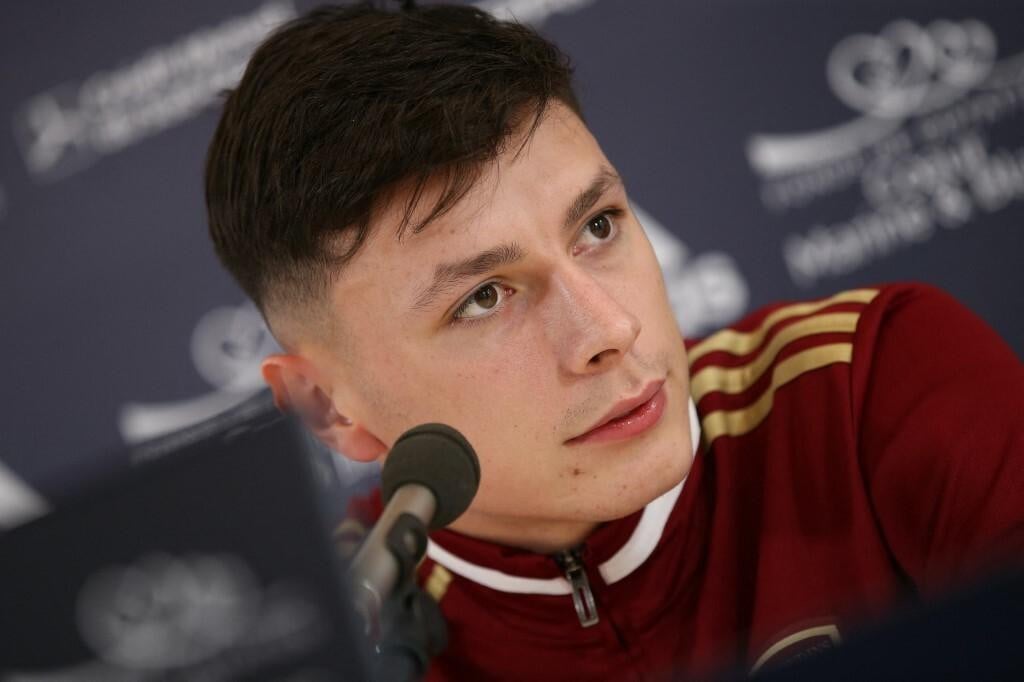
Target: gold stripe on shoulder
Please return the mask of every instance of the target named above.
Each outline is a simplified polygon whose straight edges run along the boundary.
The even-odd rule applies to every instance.
[[[720,436],[727,435],[737,436],[747,433],[756,427],[771,411],[775,392],[780,387],[804,373],[832,364],[842,362],[849,363],[852,358],[852,343],[836,343],[810,348],[781,361],[773,370],[771,384],[761,396],[750,406],[736,410],[719,410],[706,415],[702,420],[702,435],[708,445]]]
[[[762,376],[771,365],[780,351],[790,343],[798,339],[812,335],[828,333],[852,333],[856,329],[859,313],[829,313],[807,318],[794,323],[782,329],[752,361],[739,367],[726,368],[713,365],[703,368],[692,377],[690,390],[694,400],[698,401],[711,391],[718,391],[732,394],[739,393],[747,389]]]
[[[424,589],[436,602],[440,602],[446,593],[453,578],[452,574],[442,565],[435,563],[431,572],[424,585]]]
[[[742,355],[750,352],[758,347],[769,329],[781,320],[812,313],[835,304],[852,302],[868,303],[878,295],[878,289],[856,289],[839,293],[822,301],[791,304],[778,309],[766,317],[756,329],[750,332],[740,332],[730,329],[721,330],[691,348],[688,354],[691,364],[708,353],[720,350],[736,355]]]

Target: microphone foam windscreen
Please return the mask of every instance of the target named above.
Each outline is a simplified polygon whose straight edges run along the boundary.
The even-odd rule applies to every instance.
[[[422,485],[432,491],[437,501],[437,508],[429,527],[435,529],[448,525],[467,509],[477,491],[480,477],[479,463],[475,452],[466,439],[455,429],[446,425],[431,423],[412,428],[399,437],[390,452],[382,471],[382,493],[386,504],[397,489],[403,485],[413,483]]]

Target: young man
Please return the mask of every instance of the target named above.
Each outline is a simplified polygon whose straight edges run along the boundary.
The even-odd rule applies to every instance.
[[[861,289],[812,303],[772,307],[685,350],[651,248],[629,205],[623,182],[582,121],[565,57],[531,31],[465,7],[433,7],[393,13],[364,7],[319,10],[281,29],[257,51],[227,105],[210,150],[206,184],[212,236],[221,259],[261,309],[285,352],[265,359],[264,375],[280,406],[298,410],[327,445],[357,461],[381,460],[400,433],[422,422],[450,423],[471,441],[481,459],[481,487],[470,509],[448,529],[435,534],[421,572],[449,622],[450,646],[430,671],[435,678],[629,679],[708,670],[739,660],[751,669],[831,641],[909,592],[928,593],[1018,552],[1024,543],[1024,371],[1012,353],[978,320],[936,290],[910,286]]]

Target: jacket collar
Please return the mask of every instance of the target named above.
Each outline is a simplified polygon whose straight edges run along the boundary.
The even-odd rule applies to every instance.
[[[427,556],[453,573],[471,581],[498,591],[521,594],[566,595],[572,593],[572,588],[550,557],[470,538],[448,529],[434,533],[428,543]],[[598,570],[605,583],[611,584],[623,579],[646,561],[658,544],[670,515],[686,481],[685,477],[680,483],[630,516],[606,524],[595,531],[587,541],[588,552],[598,563]],[[700,424],[692,398],[688,404],[693,453],[696,457],[700,437]]]

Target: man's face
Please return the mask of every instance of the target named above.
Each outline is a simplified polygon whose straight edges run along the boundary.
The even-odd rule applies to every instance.
[[[405,204],[401,196],[374,221],[372,237],[341,274],[332,292],[332,308],[349,342],[326,355],[336,408],[389,445],[409,427],[426,422],[444,422],[460,430],[474,447],[481,463],[481,487],[471,507],[452,527],[473,536],[540,550],[579,540],[599,522],[630,514],[680,481],[692,460],[689,432],[687,362],[655,256],[628,203],[624,188],[590,132],[568,108],[554,103],[521,153],[516,139],[455,208],[420,232],[397,240],[395,230]]]

